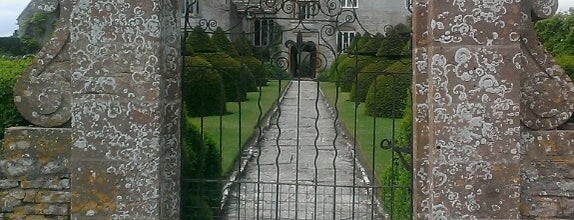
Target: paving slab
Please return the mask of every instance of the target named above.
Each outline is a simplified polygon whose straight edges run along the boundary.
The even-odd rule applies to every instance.
[[[362,174],[356,161],[349,141],[335,126],[334,116],[321,93],[317,94],[317,81],[294,81],[289,87],[278,107],[278,113],[271,120],[270,126],[263,132],[259,142],[252,148],[254,153],[243,172],[237,179],[238,183],[234,184],[228,198],[224,215],[224,219],[382,219],[379,204],[373,193],[376,188]]]

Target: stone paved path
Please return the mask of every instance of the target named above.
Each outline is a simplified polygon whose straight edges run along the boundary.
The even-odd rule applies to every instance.
[[[226,209],[225,218],[232,219],[381,219],[377,204],[373,197],[366,181],[359,172],[354,172],[354,159],[349,142],[340,135],[335,139],[334,118],[331,114],[322,96],[317,100],[317,83],[313,81],[294,81],[290,87],[280,105],[280,114],[277,122],[277,114],[271,121],[271,126],[263,132],[262,139],[257,146],[253,147],[256,151],[254,155],[247,165],[244,173],[238,180],[243,183],[237,185],[232,189]],[[258,156],[257,151],[261,151]]]

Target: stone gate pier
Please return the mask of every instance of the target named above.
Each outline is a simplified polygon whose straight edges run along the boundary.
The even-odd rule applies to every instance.
[[[415,0],[413,4],[414,42],[414,126],[414,169],[413,176],[415,219],[574,219],[574,131],[560,130],[561,126],[570,118],[573,110],[574,86],[561,68],[553,63],[552,57],[541,47],[532,27],[533,21],[553,15],[557,8],[557,0],[535,0],[529,1],[507,0],[485,1],[447,0]]]
[[[0,164],[1,218],[13,219],[179,219],[180,117],[181,113],[180,72],[180,37],[178,25],[178,0],[156,0],[146,1],[132,0],[110,1],[88,0],[47,0],[33,3],[40,9],[61,13],[52,37],[17,83],[14,90],[15,103],[24,117],[38,127],[13,128],[7,129],[4,145],[4,157]]]

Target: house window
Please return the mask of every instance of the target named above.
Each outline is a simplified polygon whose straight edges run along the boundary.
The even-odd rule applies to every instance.
[[[314,18],[314,17],[317,13],[319,9],[318,2],[312,1],[300,1],[299,4],[299,14],[300,18],[305,19],[309,19]]]
[[[338,34],[338,45],[337,43],[338,48],[338,52],[342,52],[347,48],[349,47],[352,41],[356,34],[356,32],[354,31],[340,31]]]
[[[358,8],[358,1],[360,0],[340,0],[342,1],[341,4],[342,4],[341,7],[344,8]]]
[[[257,46],[266,46],[270,44],[272,40],[272,36],[274,24],[273,20],[267,19],[255,19],[254,22],[255,31],[254,34],[254,45]]]
[[[181,0],[181,6],[180,4],[181,13],[184,14],[186,13],[186,10],[189,10],[189,14],[199,14],[199,0]]]

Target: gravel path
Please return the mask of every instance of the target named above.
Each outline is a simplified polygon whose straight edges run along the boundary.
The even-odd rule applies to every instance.
[[[275,116],[271,120],[271,124],[263,133],[258,145],[253,147],[254,153],[238,181],[242,184],[235,184],[231,191],[225,211],[225,219],[381,219],[377,201],[372,195],[368,181],[356,166],[350,143],[340,134],[336,137],[334,118],[321,94],[317,102],[317,81],[294,81],[288,89]]]

